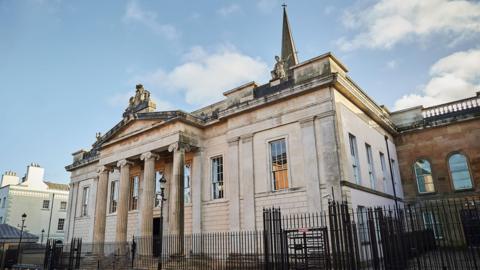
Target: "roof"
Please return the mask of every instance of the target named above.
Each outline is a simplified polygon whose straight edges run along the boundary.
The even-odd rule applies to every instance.
[[[0,224],[0,242],[14,241],[18,241],[22,232],[19,229],[7,224]],[[22,238],[22,242],[37,242],[39,237],[32,234],[25,231],[23,231]]]
[[[50,182],[44,182],[48,187],[48,189],[58,190],[65,191],[69,191],[69,185],[65,184],[56,183]]]

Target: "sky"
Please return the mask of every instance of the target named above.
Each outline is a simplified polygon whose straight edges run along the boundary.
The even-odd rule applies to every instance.
[[[63,168],[72,162],[71,153],[83,148],[88,150],[95,139],[96,132],[105,133],[120,120],[137,83],[142,83],[152,94],[159,110],[181,109],[189,112],[222,99],[223,92],[253,80],[260,84],[268,82],[275,55],[280,54],[282,1],[273,0],[211,1],[148,1],[132,0],[80,1],[46,0],[0,0],[0,99],[1,103],[0,126],[0,172],[11,170],[23,177],[28,164],[35,161],[45,168],[46,180],[69,183],[69,175]],[[328,0],[289,0],[287,8],[292,31],[300,62],[330,51],[348,67],[350,77],[380,105],[385,105],[392,111],[418,105],[428,106],[474,95],[480,88],[480,2],[461,0],[356,0],[350,1]]]

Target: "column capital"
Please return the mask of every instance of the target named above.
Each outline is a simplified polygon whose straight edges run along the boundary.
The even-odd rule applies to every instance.
[[[133,165],[133,162],[129,161],[125,159],[121,160],[117,162],[117,167],[121,168],[128,165],[129,166]]]
[[[242,140],[242,143],[246,143],[252,141],[253,139],[254,134],[252,133],[248,133],[250,134],[245,134],[241,136],[240,135],[240,139]]]
[[[237,136],[237,137],[228,138],[227,141],[228,145],[230,146],[237,145],[240,139],[241,138]]]
[[[190,152],[192,147],[188,144],[178,141],[169,145],[168,150],[170,152],[178,151],[179,150],[185,150],[186,152]]]
[[[111,171],[113,169],[110,167],[106,166],[102,166],[98,168],[97,171],[98,174],[105,173],[107,173]]]
[[[160,156],[159,155],[152,152],[148,152],[141,154],[140,159],[140,160],[144,160],[145,161],[152,158],[155,160],[158,160]]]
[[[308,127],[313,125],[313,121],[315,120],[315,116],[310,116],[299,120],[299,123],[302,128],[304,127]]]

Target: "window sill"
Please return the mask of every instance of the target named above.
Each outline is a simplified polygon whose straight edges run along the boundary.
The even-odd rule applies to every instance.
[[[219,199],[212,199],[208,201],[204,201],[203,204],[209,205],[212,204],[218,204],[227,203],[229,200],[225,198],[221,198]]]
[[[90,219],[90,216],[86,215],[88,216],[79,216],[74,219],[78,220]]]
[[[51,209],[47,208],[41,208],[41,210],[45,211],[49,211]]]
[[[419,196],[425,196],[437,194],[437,192],[435,191],[431,192],[428,192],[418,193]]]
[[[453,190],[453,192],[458,193],[465,192],[474,191],[474,190],[473,186],[472,188],[458,189]]]
[[[132,209],[134,210],[129,210],[128,213],[130,214],[137,213],[140,211],[137,209]]]

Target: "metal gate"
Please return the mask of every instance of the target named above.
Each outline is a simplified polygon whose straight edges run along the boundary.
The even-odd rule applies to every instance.
[[[284,234],[286,243],[286,250],[288,261],[288,269],[296,270],[313,269],[330,269],[331,266],[330,259],[327,228],[302,228],[298,229],[284,230]]]

